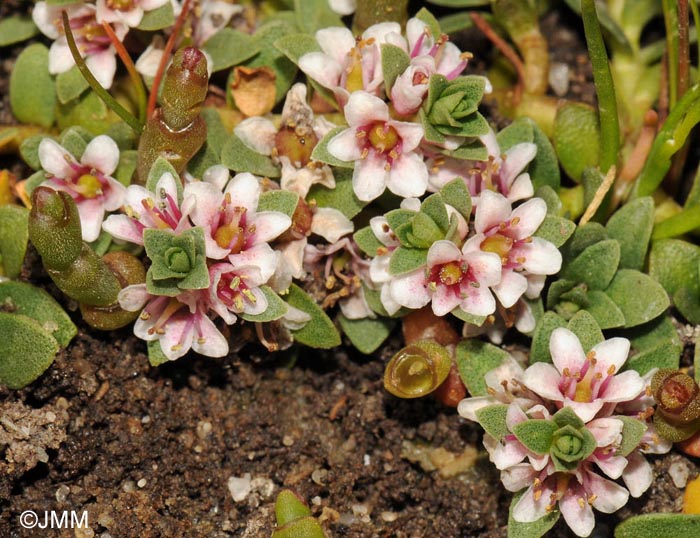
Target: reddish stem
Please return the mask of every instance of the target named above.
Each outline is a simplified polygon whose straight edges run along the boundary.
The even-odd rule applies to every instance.
[[[172,32],[165,46],[153,83],[149,97],[147,111],[147,119],[152,117],[156,107],[158,91],[160,84],[164,75],[166,66],[178,35],[190,9],[191,0],[185,0],[180,14],[173,27]]]
[[[471,12],[470,16],[477,27],[511,63],[516,70],[518,81],[514,89],[514,104],[518,104],[521,99],[523,89],[525,85],[525,70],[524,65],[521,59],[514,49],[493,30],[486,20],[477,13]]]
[[[102,26],[110,39],[117,53],[124,64],[129,74],[138,95],[139,105],[139,120],[142,126],[145,121],[146,113],[146,94],[142,79],[141,79],[131,58],[124,46],[115,33],[111,26],[107,23],[103,21]]]

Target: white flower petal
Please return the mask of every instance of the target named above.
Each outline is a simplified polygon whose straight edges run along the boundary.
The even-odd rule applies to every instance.
[[[196,324],[195,334],[192,343],[192,349],[196,352],[202,355],[212,357],[222,357],[227,355],[229,350],[228,342],[216,327],[212,320],[204,315],[199,315]]]
[[[477,233],[482,233],[487,231],[505,221],[510,217],[511,211],[511,206],[509,201],[502,195],[489,190],[485,190],[480,193],[480,198],[475,217],[475,229]]]
[[[257,116],[245,119],[234,128],[234,132],[243,142],[246,146],[263,155],[270,155],[275,145],[275,138],[278,130],[271,121],[266,118]]]
[[[134,312],[141,310],[149,298],[150,297],[145,284],[133,284],[135,285],[130,285],[124,288],[119,292],[118,301],[121,308],[127,311]]]
[[[560,401],[564,398],[559,388],[559,384],[561,377],[558,371],[550,364],[542,362],[538,362],[529,366],[523,374],[522,381],[525,386],[542,397],[548,399],[555,401]]]
[[[317,41],[324,52],[341,65],[348,54],[356,45],[356,41],[354,35],[349,29],[342,27],[331,27],[318,30],[315,35]]]
[[[299,67],[305,74],[325,87],[333,89],[337,87],[341,77],[342,71],[342,65],[325,53],[319,52],[312,52],[303,55],[299,60]]]
[[[533,237],[531,242],[525,244],[518,248],[516,255],[524,257],[526,261],[521,265],[525,270],[533,274],[546,275],[556,274],[561,269],[562,259],[560,251],[551,243],[539,237]]]
[[[403,306],[413,309],[421,308],[430,302],[430,298],[425,281],[425,274],[424,269],[419,269],[410,273],[395,278],[390,284],[390,289],[391,297],[398,303]]]
[[[459,249],[452,241],[444,240],[439,240],[432,244],[427,255],[427,264],[430,269],[436,265],[457,261],[461,259],[461,253]]]
[[[508,270],[502,273],[501,282],[491,288],[502,304],[506,309],[512,307],[525,292],[527,289],[527,280],[522,274]]]
[[[596,497],[592,505],[599,511],[606,513],[612,513],[620,509],[627,503],[629,496],[629,492],[623,487],[592,472],[588,472],[587,476],[588,480],[587,486]]]
[[[332,156],[340,160],[350,162],[360,160],[362,152],[357,140],[355,129],[346,129],[335,136],[328,142],[327,149]]]
[[[559,508],[567,524],[576,535],[582,537],[586,537],[591,534],[595,526],[595,517],[590,505],[586,501],[585,495],[580,486],[573,488],[570,484],[569,489],[559,501]]]
[[[316,207],[311,224],[311,232],[322,237],[330,244],[337,242],[340,238],[353,232],[354,226],[351,220],[338,210],[330,207]]]
[[[116,169],[119,162],[119,149],[115,141],[107,135],[101,135],[94,138],[86,147],[81,159],[81,164],[91,167],[101,172],[107,176],[111,176]]]
[[[538,473],[530,464],[524,463],[520,463],[505,469],[501,473],[501,480],[506,490],[513,492],[517,492],[531,485],[536,477]]]
[[[564,328],[557,328],[551,334],[549,347],[553,362],[559,372],[563,373],[566,368],[572,373],[577,372],[581,369],[586,359],[585,353],[577,336],[571,330]]]
[[[630,350],[630,341],[625,338],[617,337],[603,341],[592,348],[592,352],[595,354],[599,369],[607,371],[610,366],[614,366],[614,371],[618,373],[626,361]]]
[[[388,174],[384,168],[385,161],[371,155],[369,157],[357,162],[354,169],[352,181],[355,194],[359,200],[368,202],[373,200],[380,196],[385,190]]]
[[[344,110],[346,120],[351,127],[362,127],[376,121],[389,121],[389,110],[387,104],[381,99],[365,91],[355,91],[351,95],[349,100]]]
[[[514,209],[510,216],[510,220],[518,218],[517,224],[511,224],[510,229],[514,234],[513,237],[520,239],[524,239],[534,234],[540,226],[544,219],[547,213],[547,206],[545,201],[540,198],[533,198]]]
[[[403,198],[423,196],[427,188],[429,173],[421,156],[415,153],[404,153],[397,158],[393,163],[387,178],[387,186],[391,192]]]
[[[73,170],[68,162],[76,163],[74,157],[66,150],[51,138],[46,137],[41,140],[38,150],[38,155],[42,168],[48,173],[59,178],[70,178],[73,174]]]
[[[116,65],[115,51],[111,48],[101,52],[87,56],[85,62],[87,66],[100,84],[102,86],[107,89],[111,87],[116,71],[117,63]]]
[[[631,495],[636,498],[641,496],[651,485],[653,481],[654,475],[651,465],[646,460],[643,455],[637,452],[634,452],[628,455],[628,464],[622,475],[623,480]]]

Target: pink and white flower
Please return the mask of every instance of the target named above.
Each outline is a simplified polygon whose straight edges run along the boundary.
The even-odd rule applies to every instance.
[[[123,208],[124,215],[112,215],[108,217],[102,226],[104,230],[117,239],[143,245],[143,231],[147,228],[170,229],[176,234],[192,227],[188,215],[197,202],[192,196],[186,196],[181,205],[178,201],[177,181],[172,174],[166,172],[161,176],[156,185],[155,193],[139,185],[131,185],[127,188]]]
[[[207,257],[211,259],[220,260],[227,258],[234,267],[256,267],[260,272],[263,284],[274,274],[278,261],[278,254],[267,244],[291,226],[291,217],[276,211],[257,211],[261,188],[258,179],[246,172],[231,179],[222,193],[214,184],[206,182],[196,182],[186,185],[184,195],[186,199],[191,197],[197,201],[189,216],[194,224],[204,229]]]
[[[481,193],[487,191],[494,191],[503,195],[511,203],[533,197],[534,189],[529,174],[523,171],[535,157],[537,150],[537,145],[529,142],[520,142],[502,153],[494,131],[490,130],[487,134],[480,137],[488,152],[488,159],[484,161],[464,161],[436,154],[427,160],[427,164],[430,171],[430,180],[429,190],[438,191],[447,183],[457,177],[463,178],[469,190],[474,207],[478,207]]]
[[[345,106],[351,94],[359,90],[363,90],[373,95],[381,95],[382,91],[383,76],[381,64],[381,44],[386,43],[398,45],[405,49],[406,45],[398,23],[386,22],[373,25],[366,30],[358,41],[349,29],[338,27],[322,29],[316,32],[316,39],[322,51],[304,54],[299,60],[299,67],[303,72],[323,86],[332,91],[341,107]]]
[[[161,7],[171,0],[97,0],[96,5],[98,22],[117,23],[122,23],[129,27],[137,27],[142,21],[145,12],[153,10]]]
[[[459,249],[452,241],[442,240],[434,242],[428,251],[426,268],[421,268],[402,276],[396,277],[390,285],[390,293],[394,300],[401,305],[413,309],[421,308],[430,302],[436,316],[443,316],[457,308],[474,316],[488,316],[494,312],[496,304],[489,287],[498,285],[501,277],[500,259],[496,254],[474,250]]]
[[[422,104],[428,90],[429,79],[434,74],[444,75],[448,80],[452,80],[461,74],[466,67],[471,54],[462,52],[452,43],[448,42],[448,36],[442,35],[436,42],[427,24],[419,19],[413,18],[407,22],[406,33],[408,42],[407,51],[411,59],[409,67],[400,75],[396,79],[391,89],[391,99],[395,109],[400,115],[411,115],[416,113]]]
[[[221,357],[227,355],[229,348],[228,343],[207,314],[208,306],[201,291],[187,291],[175,297],[149,295],[145,284],[127,286],[119,294],[119,304],[126,311],[142,311],[134,326],[134,334],[145,341],[159,341],[161,349],[169,360],[175,360],[183,356],[191,349],[202,355],[213,357]]]
[[[106,211],[114,211],[121,206],[127,188],[112,177],[119,160],[119,150],[114,140],[104,134],[93,139],[87,146],[79,162],[71,153],[50,138],[44,138],[39,145],[38,154],[42,168],[46,171],[47,181],[41,184],[68,193],[76,203],[81,222],[83,241],[92,242],[98,238]]]
[[[390,118],[388,107],[384,101],[363,91],[353,93],[345,109],[345,116],[350,128],[343,131],[330,140],[328,147],[329,153],[340,160],[355,162],[352,182],[355,194],[361,201],[372,201],[382,194],[386,188],[395,194],[404,198],[421,196],[427,191],[428,173],[421,154],[417,149],[423,136],[423,128],[420,124],[395,121]]]
[[[49,51],[49,72],[54,75],[66,72],[76,64],[69,49],[63,26],[62,11],[67,11],[71,28],[78,48],[92,74],[103,87],[110,88],[113,81],[117,66],[115,56],[116,52],[108,35],[96,18],[96,7],[91,4],[49,5],[43,1],[36,3],[32,13],[33,21],[43,34],[54,40]],[[129,30],[126,25],[119,23],[114,23],[113,28],[117,38],[121,41]]]
[[[244,313],[250,315],[262,314],[268,308],[268,302],[266,297],[259,287],[265,283],[259,269],[253,266],[237,268],[228,263],[217,263],[210,266],[209,271],[210,276],[209,299],[210,308],[216,312],[228,325],[235,323],[238,314]]]
[[[503,195],[489,191],[485,191],[477,208],[474,225],[476,234],[469,239],[464,247],[465,252],[481,251],[497,254],[502,266],[502,277],[492,289],[505,309],[513,306],[524,293],[529,299],[538,297],[544,284],[545,276],[557,273],[561,267],[562,259],[561,254],[555,246],[544,239],[532,236],[540,226],[546,216],[547,208],[544,200],[537,198],[531,199],[513,210],[509,202]]]
[[[550,348],[553,364],[539,362],[532,365],[525,371],[523,378],[524,385],[543,398],[552,401],[559,408],[566,406],[571,407],[583,421],[587,422],[600,415],[605,405],[633,400],[645,390],[645,382],[637,372],[632,369],[618,374],[628,355],[630,346],[629,340],[622,338],[613,338],[597,344],[588,354],[584,353],[579,338],[566,328],[556,328],[552,334],[550,341]],[[607,414],[613,413],[608,407]]]

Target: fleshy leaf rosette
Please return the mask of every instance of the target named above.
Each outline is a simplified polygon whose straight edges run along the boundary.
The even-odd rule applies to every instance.
[[[208,288],[210,281],[206,261],[206,248],[203,230],[199,227],[194,227],[176,235],[168,231],[151,228],[144,230],[144,243],[147,255],[151,259],[152,264],[147,273],[147,291],[153,295],[176,296],[185,290],[204,289]]]

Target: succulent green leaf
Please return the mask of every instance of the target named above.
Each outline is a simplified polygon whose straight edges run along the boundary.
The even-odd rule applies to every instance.
[[[149,361],[150,365],[155,367],[168,362],[169,361],[168,357],[164,353],[160,344],[160,340],[155,340],[147,342],[147,349]]]
[[[537,154],[528,167],[528,171],[535,190],[545,186],[551,187],[557,193],[561,183],[559,163],[555,150],[549,139],[536,122],[529,118],[524,119],[531,124],[533,129],[533,141],[537,147]]]
[[[463,311],[460,307],[457,307],[449,313],[454,316],[460,320],[473,325],[480,327],[483,325],[487,318],[487,316],[476,316],[467,312]]]
[[[622,432],[622,441],[618,453],[622,456],[626,457],[635,449],[638,447],[645,432],[647,431],[648,427],[645,422],[628,416],[614,416],[615,419],[621,420],[624,424]]]
[[[389,272],[393,275],[401,275],[415,270],[425,266],[427,262],[427,249],[409,248],[400,245],[392,254],[389,265]]]
[[[353,239],[358,246],[367,256],[372,257],[377,256],[378,249],[384,248],[384,245],[376,238],[370,226],[362,228],[353,234]]]
[[[195,227],[176,235],[169,231],[152,228],[144,229],[144,244],[146,252],[152,263],[147,273],[147,290],[153,295],[176,296],[184,290],[208,288],[210,281],[208,269],[206,263],[206,249],[203,228]]]
[[[654,203],[652,197],[643,197],[631,201],[623,206],[611,216],[606,226],[608,236],[612,239],[617,239],[620,243],[620,268],[641,270],[643,269],[654,222]]]
[[[59,141],[60,145],[62,146],[77,159],[80,160],[88,144],[92,139],[90,133],[78,126],[66,129],[61,135]]]
[[[236,172],[248,172],[256,175],[276,178],[280,176],[280,169],[274,165],[270,157],[258,153],[244,144],[244,142],[233,133],[222,148],[221,157],[221,164]]]
[[[323,0],[294,0],[294,11],[296,15],[297,26],[305,32],[309,34],[313,34],[318,30],[323,28],[343,25],[339,15],[334,12],[327,1]]]
[[[468,12],[464,11],[454,13],[441,17],[438,20],[440,26],[444,33],[450,35],[472,27],[473,26],[473,22]],[[484,6],[490,2],[485,0],[481,0]],[[436,3],[435,1],[430,3]]]
[[[581,420],[573,409],[569,407],[564,407],[553,415],[552,419],[560,429],[566,426],[570,426],[576,429],[580,429],[584,427],[584,422]]]
[[[435,74],[430,79],[427,99],[423,106],[421,117],[422,122],[426,130],[425,136],[428,141],[439,143],[443,142],[445,135],[469,137],[476,137],[487,133],[489,129],[487,121],[476,111],[483,95],[485,82],[482,77],[474,76],[458,77],[449,82],[443,75]]]
[[[29,317],[37,321],[43,329],[53,336],[61,347],[65,347],[77,333],[77,329],[70,318],[56,301],[44,290],[23,282],[7,281],[0,283],[0,304],[13,313]]]
[[[77,65],[68,70],[57,75],[56,80],[56,90],[58,99],[61,104],[65,104],[79,97],[89,88],[89,84],[80,72]]]
[[[138,153],[136,150],[126,150],[121,152],[120,151],[119,162],[117,168],[114,174],[114,178],[122,184],[128,187],[131,183],[133,177],[137,167]]]
[[[313,517],[309,516],[296,520],[276,529],[273,531],[272,538],[324,538],[323,530],[319,522]]]
[[[280,526],[311,515],[311,511],[304,501],[295,493],[288,489],[284,489],[278,494],[275,505],[275,512],[277,523]]]
[[[257,209],[259,211],[275,211],[283,213],[291,217],[295,211],[299,201],[299,195],[291,191],[279,190],[265,191],[260,196]]]
[[[80,125],[95,135],[104,134],[113,123],[120,121],[116,113],[112,112],[97,94],[93,91],[89,90],[78,97],[64,104],[59,102],[56,108],[56,121],[60,129],[65,129],[75,125]]]
[[[540,538],[546,534],[557,522],[561,514],[559,510],[554,510],[548,513],[541,518],[533,522],[523,523],[515,521],[512,514],[514,508],[520,499],[524,494],[526,490],[515,494],[511,502],[509,510],[509,517],[507,531],[508,538]]]
[[[318,143],[314,148],[311,155],[312,160],[325,163],[334,166],[345,168],[354,168],[354,162],[350,161],[342,161],[333,156],[328,150],[328,143],[338,134],[347,129],[345,126],[339,126],[329,131]]]
[[[642,351],[632,357],[627,361],[626,368],[637,371],[640,375],[644,375],[654,368],[663,368],[678,369],[682,351],[682,346],[676,343],[664,342],[653,348]]]
[[[512,430],[517,439],[529,450],[540,455],[548,454],[552,445],[554,434],[558,427],[552,420],[531,419],[515,425]]]
[[[29,211],[25,208],[13,205],[0,205],[0,275],[8,277],[13,279],[19,277],[26,252],[28,240],[28,223]]]
[[[576,228],[576,224],[565,218],[548,214],[534,235],[548,241],[558,248],[564,244],[574,232]]]
[[[436,193],[427,197],[422,203],[419,211],[430,217],[430,218],[439,228],[443,232],[449,228],[449,219],[444,199],[440,193]]]
[[[41,142],[47,135],[40,134],[29,137],[21,142],[19,150],[22,158],[32,170],[37,170],[41,169],[41,164],[38,155],[38,147]]]
[[[570,240],[562,247],[562,254],[566,262],[574,259],[588,247],[594,244],[609,239],[606,230],[601,224],[595,222],[589,222],[582,226],[578,226]]]
[[[560,107],[556,114],[554,125],[554,146],[560,163],[567,175],[577,182],[581,181],[583,171],[598,164],[600,156],[600,132],[597,114],[593,108],[585,104],[570,102]]]
[[[341,345],[341,341],[339,333],[331,320],[309,295],[296,285],[292,284],[285,298],[288,304],[310,315],[311,319],[300,329],[292,332],[296,341],[304,345],[315,348],[328,349]]]
[[[534,122],[529,121],[528,118],[522,117],[516,119],[509,125],[497,133],[496,138],[501,152],[505,152],[512,147],[520,143],[529,142],[533,142],[534,138],[533,126]]]
[[[510,433],[506,423],[506,418],[508,409],[508,405],[502,404],[497,404],[484,407],[476,411],[476,417],[479,423],[486,432],[497,440],[500,440]]]
[[[286,303],[281,299],[277,293],[268,286],[262,285],[260,289],[266,297],[268,304],[268,308],[263,313],[256,315],[240,314],[240,317],[247,321],[258,322],[267,322],[279,319],[287,313],[288,307]]]
[[[410,225],[404,225],[396,230],[396,234],[400,237],[405,237],[411,247],[423,249],[428,249],[434,243],[439,240],[444,238],[445,233],[433,219],[422,211],[415,215]],[[401,228],[405,228],[405,235],[401,233]]]
[[[596,345],[605,339],[600,328],[594,317],[588,311],[582,310],[574,315],[569,322],[567,328],[575,334],[579,339],[583,348],[584,352],[588,352]]]
[[[22,123],[35,124],[45,127],[50,127],[54,122],[55,118],[56,92],[55,83],[48,70],[49,54],[47,47],[40,43],[34,43],[23,50],[19,55],[12,70],[9,87],[10,105],[15,118]]]
[[[358,215],[367,204],[367,202],[360,201],[355,194],[352,182],[352,171],[348,169],[336,169],[334,173],[336,181],[336,186],[333,190],[318,184],[312,185],[307,195],[306,200],[310,202],[315,201],[318,207],[331,207],[336,209],[343,213],[347,218],[351,219]]]
[[[556,216],[563,213],[563,204],[561,199],[555,190],[551,187],[547,185],[542,185],[535,190],[535,196],[544,200],[547,206],[547,214]]]
[[[391,229],[395,231],[404,225],[410,224],[417,213],[416,211],[400,208],[399,209],[395,209],[388,212],[385,215],[387,222]]]
[[[293,63],[298,64],[300,58],[307,53],[316,52],[321,50],[316,40],[312,35],[306,34],[291,34],[283,37],[274,42],[274,46],[288,57]]]
[[[618,306],[624,315],[626,327],[633,327],[648,322],[660,315],[671,305],[667,294],[663,287],[653,278],[641,272],[629,269],[620,269],[605,292]]]
[[[385,43],[381,45],[381,53],[382,69],[387,93],[388,95],[397,77],[403,73],[410,66],[410,58],[404,50],[397,46]]]
[[[31,17],[26,16],[15,15],[6,17],[0,20],[0,47],[3,47],[24,41],[38,34],[39,30],[33,22]]]
[[[149,31],[156,31],[174,25],[174,11],[171,3],[167,2],[161,7],[145,12],[143,17],[138,26],[138,30]]]
[[[658,281],[673,299],[675,305],[691,323],[700,323],[700,314],[696,305],[700,304],[700,247],[678,239],[664,239],[656,241],[653,240],[649,260],[649,274]]]
[[[0,332],[3,336],[0,340],[0,383],[11,389],[19,389],[29,384],[39,377],[52,363],[59,348],[58,341],[34,319],[23,315],[0,312]]]
[[[111,138],[116,142],[120,151],[132,150],[136,148],[138,140],[137,134],[133,130],[126,122],[122,121],[114,123],[110,126],[106,133]]]
[[[555,329],[568,326],[565,319],[553,312],[547,311],[538,322],[534,333],[531,348],[530,363],[539,362],[552,362],[551,354],[549,348],[549,343],[552,333]]]
[[[480,139],[472,139],[468,138],[461,146],[454,150],[449,150],[441,149],[440,152],[445,155],[450,156],[456,159],[466,160],[485,161],[488,159],[488,151]],[[444,141],[444,137],[440,134],[440,139]],[[430,140],[426,133],[426,140]],[[434,130],[431,126],[430,128]]]
[[[589,457],[594,451],[597,445],[595,438],[586,428],[576,428],[570,425],[566,425],[555,432],[554,435],[550,455],[557,471],[570,471],[576,469],[581,461]]]
[[[471,197],[464,181],[460,178],[457,178],[444,185],[440,191],[443,200],[458,211],[465,219],[469,219],[471,215],[472,205]]]
[[[617,269],[620,258],[620,242],[612,239],[599,242],[588,247],[565,267],[561,275],[566,279],[587,284],[590,289],[604,290],[610,283]]]
[[[625,317],[620,309],[604,292],[597,290],[593,290],[587,293],[588,304],[585,308],[593,317],[602,330],[613,328],[625,326]]]
[[[438,21],[432,13],[427,9],[423,7],[416,13],[415,17],[426,24],[431,33],[434,40],[437,41],[441,36],[443,32],[442,31]]]
[[[487,388],[484,378],[485,374],[501,365],[508,357],[508,353],[504,350],[498,347],[488,343],[474,339],[466,339],[458,344],[455,351],[455,358],[461,379],[465,384],[469,392],[473,396],[488,396]]]
[[[227,27],[221,29],[204,43],[202,49],[212,58],[212,72],[215,72],[238,65],[252,57],[260,51],[259,44],[248,34]]]
[[[687,537],[696,536],[700,535],[700,515],[694,515],[675,513],[654,513],[630,517],[625,520],[615,528],[615,538],[659,538],[660,536]]]
[[[367,318],[350,320],[343,315],[339,313],[338,320],[343,332],[355,347],[362,353],[368,355],[373,353],[379,348],[389,335],[397,322],[393,319],[381,318]]]

